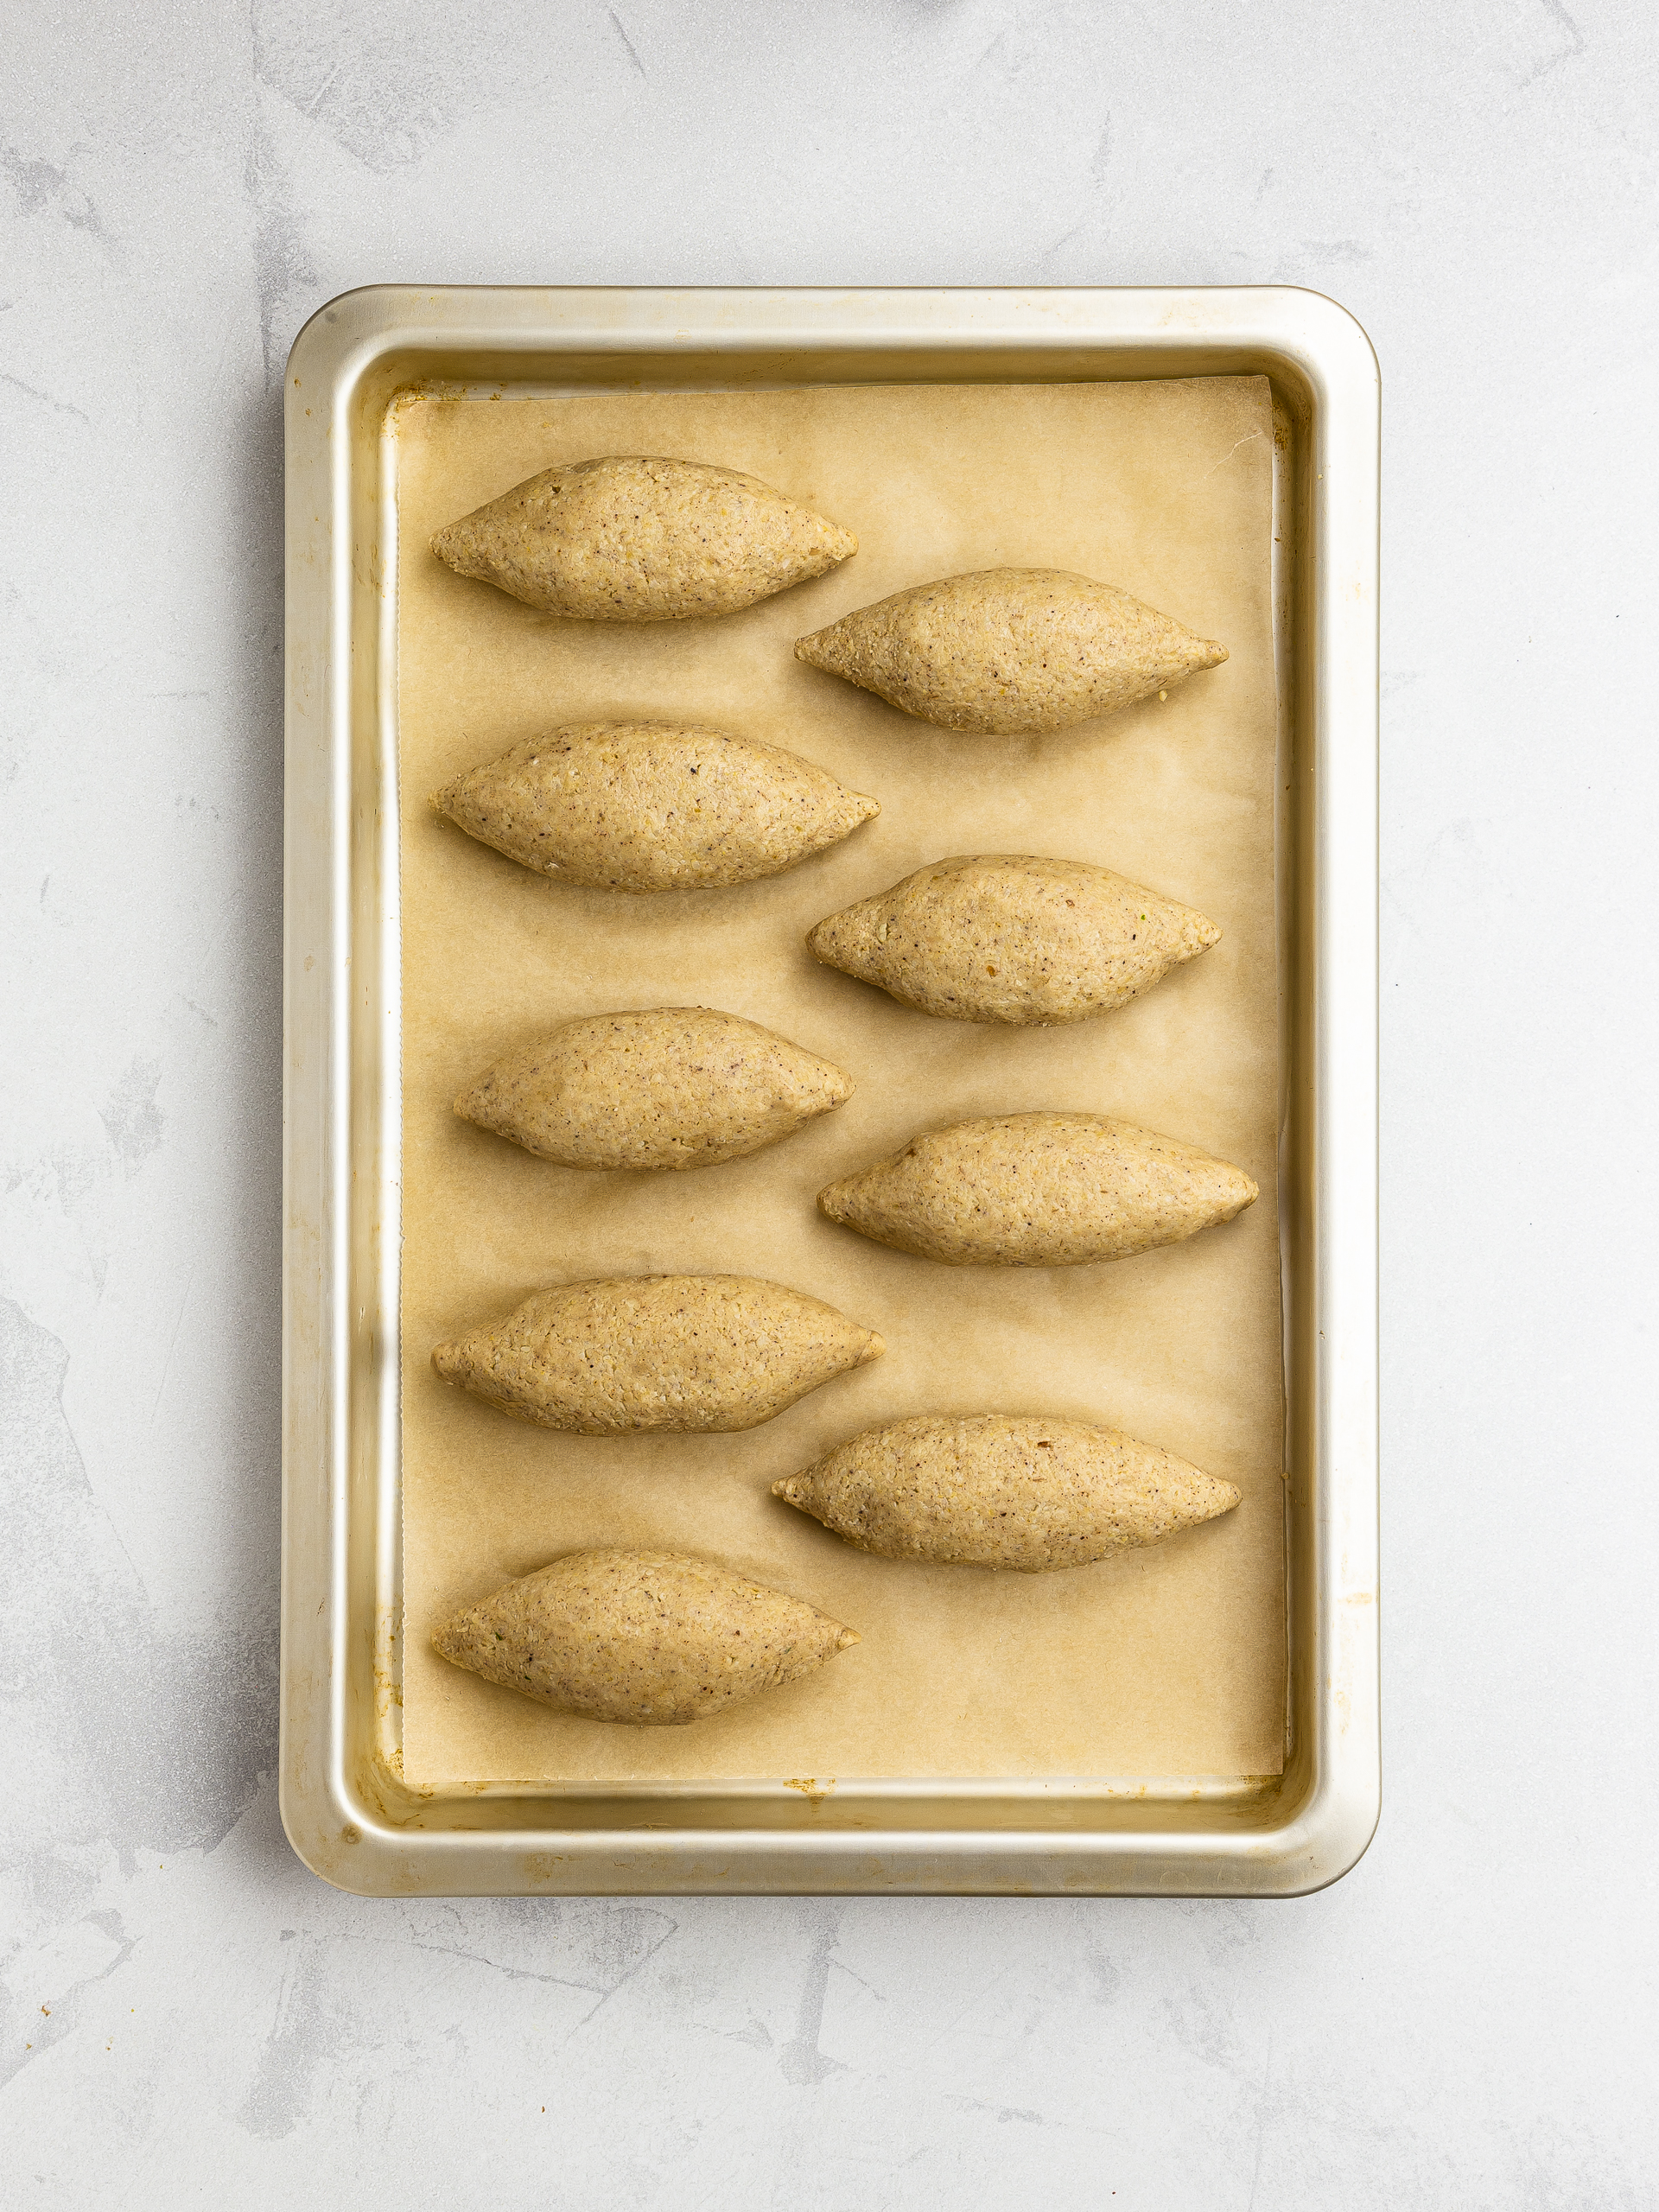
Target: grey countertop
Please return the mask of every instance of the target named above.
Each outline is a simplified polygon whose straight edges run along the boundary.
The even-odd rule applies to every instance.
[[[1,159],[5,1015],[0,1239],[7,1998],[0,2047],[10,2202],[40,2205],[689,2207],[865,2212],[973,2202],[1202,2212],[1652,2206],[1654,1551],[1656,445],[1659,29],[1640,0],[1021,5],[1012,0],[533,5],[531,0],[184,0],[135,12],[78,1],[11,19]],[[281,365],[300,323],[340,289],[387,279],[495,283],[1297,283],[1333,294],[1367,326],[1383,364],[1384,1816],[1369,1857],[1331,1891],[1293,1903],[883,1901],[363,1902],[326,1889],[288,1851],[275,1802],[280,1078]]]

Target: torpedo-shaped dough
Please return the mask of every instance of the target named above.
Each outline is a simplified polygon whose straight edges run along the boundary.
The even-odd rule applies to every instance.
[[[759,1426],[836,1376],[882,1356],[884,1340],[817,1299],[777,1283],[735,1275],[661,1275],[585,1281],[537,1293],[509,1315],[435,1348],[432,1363],[443,1381],[463,1387],[509,1414],[549,1428],[594,1435],[671,1432],[736,1432]]]
[[[704,1560],[671,1553],[602,1549],[569,1554],[495,1592],[442,1625],[431,1638],[435,1651],[454,1664],[564,1712],[596,1720],[639,1725],[680,1725],[710,1717],[760,1692],[792,1682],[860,1639],[856,1634],[801,1600]]]
[[[1106,715],[1227,659],[1227,651],[1115,587],[1063,570],[996,569],[922,584],[850,613],[795,645],[798,658],[875,693],[909,715],[948,729],[988,734],[1048,732]]]
[[[824,771],[779,747],[696,726],[654,723],[606,723],[569,727],[524,741],[434,793],[432,805],[474,837],[539,874],[580,886],[644,893],[730,886],[780,872],[842,838],[881,810],[876,799],[846,789]]]
[[[885,1557],[1033,1573],[1085,1565],[1128,1548],[1147,1545],[1233,1509],[1240,1491],[1160,1449],[1107,1429],[1071,1421],[985,1414],[966,1418],[914,1418],[858,1435],[797,1475],[772,1484],[772,1493],[813,1516],[855,1546]]]
[[[825,1215],[881,1243],[944,1263],[1052,1267],[1125,1258],[1230,1219],[1259,1196],[1258,1185],[1241,1170],[1173,1138],[1090,1113],[1038,1111],[969,1120],[915,1138],[902,1151],[821,1191],[817,1203]]]
[[[541,472],[435,534],[431,550],[457,573],[488,582],[533,607],[561,616],[594,620],[646,622],[728,614],[828,570],[857,551],[854,535],[753,476],[703,462],[664,458],[609,456]]]
[[[935,1016],[975,1021],[1041,1026],[1074,1022],[1122,1005],[1218,941],[1221,932],[1205,918],[1095,865],[1050,858],[993,855],[944,859],[821,922],[808,934],[807,944],[817,960],[882,988],[900,1002]]]
[[[855,1086],[840,1068],[753,1022],[709,1008],[690,1007],[614,1013],[569,1022],[543,1039],[501,1059],[455,1100],[455,1113],[545,1159],[582,1169],[686,1170],[714,1165],[761,1150],[846,1102]]]

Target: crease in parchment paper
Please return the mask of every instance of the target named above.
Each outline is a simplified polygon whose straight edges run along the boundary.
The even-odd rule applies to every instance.
[[[1275,707],[1269,586],[1272,427],[1265,379],[1224,378],[1141,384],[832,389],[406,401],[396,410],[404,1115],[403,1293],[405,1776],[421,1787],[555,1778],[1264,1775],[1281,1768],[1285,1666],[1280,1261],[1275,1198],[1278,1025],[1274,873]],[[564,723],[638,717],[709,723],[786,746],[882,802],[881,817],[791,873],[728,891],[630,898],[544,881],[433,816],[428,794],[525,735]],[[428,1364],[433,1344],[560,1281],[701,1269],[767,1276],[823,1297],[887,1338],[887,1354],[744,1435],[592,1440],[535,1430],[440,1383]],[[1167,1543],[1094,1567],[1032,1578],[889,1562],[860,1554],[769,1495],[769,1484],[861,1429],[920,1412],[1040,1412],[1120,1427],[1239,1485],[1240,1509]],[[609,1544],[681,1549],[721,1560],[856,1627],[863,1641],[799,1684],[692,1728],[610,1727],[556,1714],[449,1667],[429,1651],[431,1629],[456,1609],[563,1552]],[[543,467],[615,452],[707,459],[759,475],[855,531],[861,550],[838,570],[731,618],[639,626],[559,621],[443,568],[428,550],[432,531]],[[817,1215],[816,1191],[926,1128],[976,1114],[1039,1108],[1099,1109],[1191,1141],[1247,1168],[1263,1194],[1236,1223],[1126,1262],[1069,1269],[944,1268],[872,1244]],[[1224,941],[1122,1011],[1066,1029],[1004,1029],[931,1020],[810,959],[802,938],[816,920],[938,858],[976,851],[1052,854],[1103,864],[1213,918]],[[1041,740],[943,734],[792,658],[794,639],[911,583],[1000,564],[1069,568],[1122,587],[1230,649],[1224,666],[1106,721]],[[454,1117],[452,1099],[497,1056],[579,1014],[677,1004],[715,1006],[762,1023],[846,1068],[858,1086],[846,1107],[751,1159],[684,1174],[592,1174],[556,1166]]]

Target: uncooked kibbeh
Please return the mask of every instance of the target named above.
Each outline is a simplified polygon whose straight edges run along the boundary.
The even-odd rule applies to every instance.
[[[638,1725],[683,1725],[712,1716],[754,1694],[791,1683],[859,1640],[857,1634],[799,1599],[716,1565],[672,1553],[601,1549],[566,1555],[456,1615],[432,1636],[433,1649],[454,1664],[561,1711],[600,1721]]]
[[[903,1004],[934,1016],[963,1020],[1041,1026],[1072,1023],[1121,1006],[1217,942],[1222,932],[1205,918],[1095,865],[1043,857],[993,855],[944,859],[817,924],[806,940],[817,959],[882,989]]]
[[[995,568],[914,587],[849,614],[795,645],[798,658],[875,693],[907,715],[953,731],[985,734],[1049,733],[1117,711],[1227,659],[1227,650],[1113,586],[1063,570]]]
[[[1240,1491],[1161,1450],[1108,1429],[1065,1420],[982,1414],[973,1417],[914,1418],[858,1435],[797,1475],[772,1484],[773,1494],[812,1516],[853,1546],[885,1557],[1031,1573],[1084,1566],[1129,1548],[1148,1545],[1233,1509]]]
[[[510,1314],[435,1347],[431,1362],[439,1376],[513,1416],[549,1428],[591,1435],[678,1432],[730,1433],[758,1427],[836,1376],[881,1357],[883,1339],[817,1299],[772,1281],[724,1274],[641,1276],[569,1284],[535,1294]]]
[[[432,805],[472,836],[538,874],[574,885],[640,893],[726,887],[777,874],[840,840],[881,810],[876,799],[849,790],[822,769],[779,747],[698,726],[616,722],[569,727],[519,742],[498,758],[461,775],[432,796]]]
[[[570,1021],[539,1041],[499,1060],[454,1101],[455,1114],[547,1160],[588,1170],[687,1170],[718,1164],[761,1150],[846,1102],[855,1086],[841,1069],[754,1023],[714,1009],[690,1007],[615,1013]]]
[[[668,458],[608,456],[543,471],[436,533],[433,553],[462,575],[486,581],[539,611],[587,620],[649,622],[728,614],[829,570],[857,551],[854,535],[757,478],[716,465]]]
[[[883,1244],[948,1265],[1065,1266],[1128,1257],[1230,1219],[1258,1197],[1258,1185],[1243,1171],[1173,1138],[1090,1113],[1037,1111],[969,1120],[914,1138],[902,1151],[821,1191],[817,1204],[827,1216]]]

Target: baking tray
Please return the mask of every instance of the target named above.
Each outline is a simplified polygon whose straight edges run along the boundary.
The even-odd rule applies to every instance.
[[[377,287],[342,296],[306,326],[288,365],[288,736],[282,1808],[290,1840],[319,1875],[362,1894],[710,1891],[1299,1894],[1338,1878],[1363,1853],[1378,1815],[1376,1338],[1376,902],[1377,365],[1362,329],[1331,301],[1294,289],[1029,290],[664,290]],[[1287,1422],[1286,1767],[1279,1776],[842,1782],[829,1790],[764,1781],[553,1784],[438,1794],[404,1783],[399,1720],[399,976],[391,402],[414,388],[463,394],[1141,378],[1265,373],[1275,398],[1274,612],[1281,701],[1281,1204]]]

